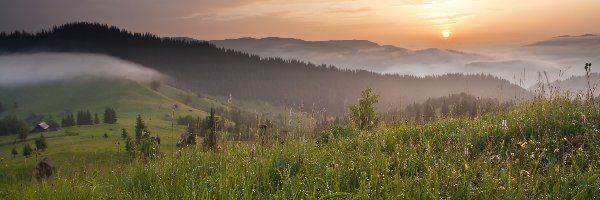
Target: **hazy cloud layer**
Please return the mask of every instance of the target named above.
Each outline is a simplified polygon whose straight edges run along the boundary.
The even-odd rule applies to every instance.
[[[92,54],[43,53],[35,54],[22,54],[4,55],[0,56],[0,86],[14,86],[72,79],[111,78],[125,79],[143,82],[165,78],[162,74],[154,70],[129,62],[108,56]]]
[[[490,54],[465,52],[452,50],[431,48],[430,49],[414,50],[388,45],[381,45],[363,40],[312,41],[284,38],[267,38],[259,39],[247,38],[210,41],[219,46],[235,49],[264,56],[271,56],[308,61],[318,64],[332,64],[341,68],[352,69],[363,69],[383,73],[417,75],[415,76],[438,75],[449,73],[458,73],[473,74],[477,73],[490,74],[510,81],[525,88],[529,87],[540,81],[552,81],[560,79],[565,79],[571,76],[584,74],[583,65],[587,62],[598,63],[598,67],[593,67],[592,71],[600,73],[600,36],[587,36],[585,37],[567,37],[553,38],[520,47],[516,47],[505,53]]]

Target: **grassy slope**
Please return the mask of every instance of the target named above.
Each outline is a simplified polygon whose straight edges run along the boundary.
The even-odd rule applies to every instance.
[[[99,198],[134,199],[259,199],[275,198],[286,199],[304,199],[336,197],[366,199],[536,199],[541,198],[560,199],[589,199],[600,193],[600,146],[600,120],[597,108],[563,99],[553,101],[540,101],[519,107],[512,111],[482,116],[476,119],[456,118],[442,119],[423,125],[411,124],[383,125],[372,131],[359,131],[347,126],[332,129],[323,133],[328,136],[304,141],[289,141],[285,144],[268,147],[258,147],[256,155],[252,158],[247,144],[227,144],[221,152],[204,152],[199,149],[190,148],[178,153],[178,159],[164,159],[144,164],[134,164],[100,176],[84,174],[75,179],[63,178],[69,175],[59,172],[58,177],[39,185],[34,182],[24,187],[15,187],[7,192],[8,197],[32,199],[39,197],[80,199]],[[500,127],[503,119],[508,121],[507,130]]]
[[[38,138],[40,134],[30,134],[29,140],[23,142],[19,141],[13,144],[16,136],[0,136],[0,184],[9,180],[28,179],[31,171],[36,161],[46,156],[54,160],[67,173],[79,171],[98,169],[104,169],[108,166],[123,164],[126,159],[123,152],[124,143],[120,136],[122,128],[126,128],[131,136],[134,132],[134,120],[137,114],[141,114],[153,135],[158,135],[162,138],[161,147],[165,153],[170,153],[175,149],[174,143],[185,129],[184,125],[171,128],[171,119],[172,105],[177,103],[178,107],[175,111],[175,117],[189,115],[204,117],[211,107],[224,107],[222,103],[206,98],[199,98],[195,94],[177,89],[163,84],[157,91],[152,90],[147,84],[118,80],[105,81],[97,80],[95,81],[82,81],[74,83],[54,83],[14,88],[0,88],[0,100],[4,103],[6,110],[0,116],[15,115],[22,119],[31,113],[44,114],[47,118],[60,122],[59,113],[68,110],[75,112],[79,110],[89,110],[93,113],[98,113],[102,120],[105,105],[115,108],[118,116],[118,123],[64,128],[56,132],[49,132],[45,134],[49,148],[45,151],[26,159],[20,155],[14,158],[9,154],[14,146],[20,153],[25,142],[29,143],[35,148],[33,139]],[[190,106],[185,106],[182,102],[188,96]],[[19,106],[16,110],[12,108],[12,102],[18,102]],[[108,138],[102,137],[106,133]]]

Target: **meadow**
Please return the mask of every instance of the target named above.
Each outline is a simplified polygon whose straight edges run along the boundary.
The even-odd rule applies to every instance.
[[[264,146],[258,145],[255,152],[250,151],[252,142],[220,141],[220,150],[208,151],[199,146],[184,148],[166,154],[161,158],[147,162],[129,159],[125,165],[107,165],[103,169],[93,168],[74,173],[64,165],[59,167],[55,175],[48,180],[39,182],[34,180],[7,184],[0,189],[0,195],[8,199],[258,199],[328,199],[333,198],[350,199],[600,199],[600,160],[599,131],[600,121],[598,105],[579,99],[554,97],[537,99],[514,107],[508,110],[485,114],[474,118],[458,117],[440,118],[427,123],[399,121],[384,122],[370,130],[359,130],[349,123],[330,126],[323,131],[303,137],[293,137],[283,143],[270,143]],[[8,162],[3,161],[3,170],[11,167],[10,157]],[[127,160],[122,157],[108,160]]]

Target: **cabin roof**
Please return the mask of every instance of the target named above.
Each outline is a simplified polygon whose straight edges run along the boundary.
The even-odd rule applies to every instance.
[[[37,126],[45,130],[46,128],[47,130],[50,126],[44,122],[40,122],[42,123],[37,124]]]

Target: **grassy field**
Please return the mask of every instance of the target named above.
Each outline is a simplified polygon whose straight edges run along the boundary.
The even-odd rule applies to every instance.
[[[173,157],[168,156],[148,163],[134,162],[125,166],[111,166],[104,171],[93,168],[73,175],[63,164],[54,177],[44,182],[30,181],[20,185],[8,185],[0,190],[0,195],[10,199],[20,198],[33,199],[40,197],[48,199],[271,199],[308,199],[319,198],[368,199],[591,199],[600,197],[600,145],[600,120],[597,106],[561,98],[549,100],[539,100],[519,106],[510,111],[488,114],[474,118],[444,118],[425,124],[417,124],[406,122],[382,124],[370,131],[359,131],[348,125],[331,127],[314,138],[290,140],[284,143],[258,147],[254,157],[250,151],[250,144],[234,142],[222,143],[223,148],[217,152],[205,151],[198,147],[176,151]],[[11,161],[4,161],[3,168],[10,168]],[[507,120],[507,127],[502,127],[502,120]],[[96,137],[90,140],[104,140]],[[107,147],[112,143],[107,139]]]
[[[162,85],[157,91],[150,88],[148,84],[118,80],[107,81],[101,80],[68,83],[55,83],[14,88],[0,88],[0,101],[4,103],[5,111],[0,116],[15,115],[24,120],[32,113],[44,115],[45,120],[52,119],[60,123],[60,114],[68,111],[89,110],[93,113],[98,113],[101,120],[106,106],[112,107],[116,110],[118,118],[117,124],[102,124],[62,128],[58,131],[44,133],[49,147],[46,151],[38,151],[28,159],[21,155],[24,144],[28,143],[35,147],[34,139],[39,138],[39,133],[29,134],[28,140],[22,141],[16,140],[16,135],[0,136],[0,184],[0,188],[7,184],[14,183],[19,183],[23,180],[29,181],[35,164],[44,157],[48,157],[55,161],[62,171],[75,177],[80,173],[97,170],[106,173],[114,167],[119,167],[130,162],[124,151],[124,141],[121,137],[121,129],[126,128],[130,135],[134,134],[135,117],[139,114],[143,117],[153,136],[160,136],[162,141],[160,147],[162,152],[168,154],[176,150],[175,144],[179,137],[185,130],[185,126],[172,125],[172,115],[174,110],[175,119],[180,116],[190,115],[200,117],[204,117],[211,108],[223,107],[228,108],[223,103],[166,85]],[[14,158],[11,154],[12,147],[18,150],[19,155]],[[13,102],[18,102],[18,108],[12,108]],[[173,104],[178,104],[177,108],[173,110]],[[106,139],[103,134],[109,135]]]

